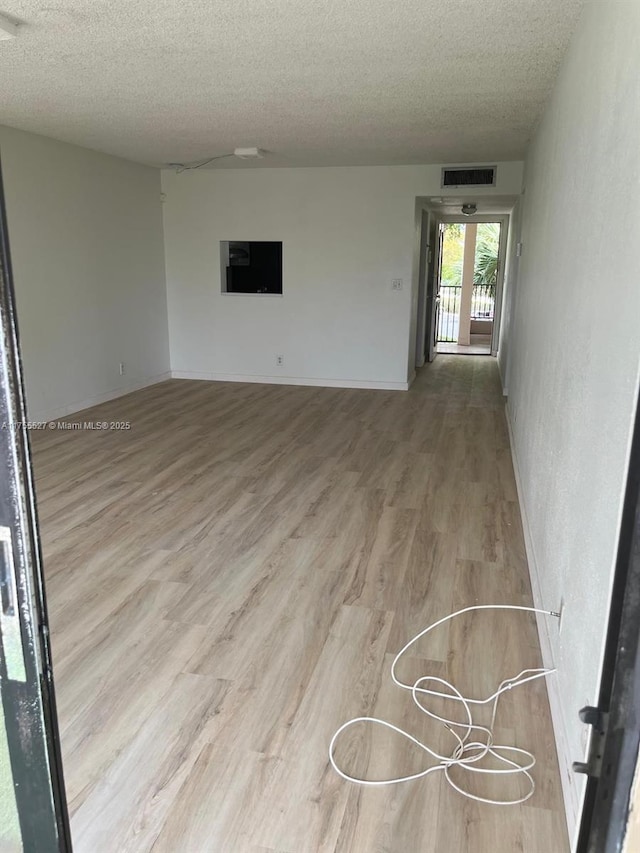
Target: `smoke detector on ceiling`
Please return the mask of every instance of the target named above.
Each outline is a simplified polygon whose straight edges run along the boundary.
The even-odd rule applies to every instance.
[[[476,214],[477,210],[477,204],[473,203],[466,203],[462,205],[461,211],[464,216],[470,216]]]
[[[263,156],[263,152],[257,147],[246,147],[244,148],[240,147],[234,149],[234,155],[241,159],[261,159]]]
[[[233,157],[246,160],[262,159],[265,152],[261,149],[257,147],[238,147],[231,153],[215,156],[194,164],[190,164],[171,162],[167,164],[168,168],[173,168],[179,173],[186,171],[199,169],[216,161]]]

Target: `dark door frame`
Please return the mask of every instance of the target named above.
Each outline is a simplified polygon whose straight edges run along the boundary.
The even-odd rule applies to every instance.
[[[60,750],[44,582],[30,451],[3,187],[0,168],[0,422],[0,523],[3,539],[0,555],[0,604],[3,619],[0,623],[0,690],[21,839],[25,853],[71,853],[71,841]]]
[[[598,704],[603,725],[591,735],[599,745],[592,756],[595,761],[588,777],[576,853],[620,853],[625,838],[640,744],[640,409],[636,409],[634,428],[610,609]]]

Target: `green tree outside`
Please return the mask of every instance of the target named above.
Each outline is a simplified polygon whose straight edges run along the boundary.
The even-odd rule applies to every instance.
[[[474,284],[495,285],[497,280],[497,268],[500,231],[500,223],[478,223],[474,269]],[[449,223],[445,225],[444,234],[441,280],[444,286],[461,286],[464,248],[465,230],[466,226],[462,223]]]
[[[460,223],[449,223],[445,225],[444,232],[441,280],[443,286],[461,286],[462,282],[462,272],[464,245],[465,226]]]
[[[478,223],[474,268],[474,284],[493,286],[491,292],[495,296],[495,285],[497,281],[497,269],[500,229],[500,223]]]

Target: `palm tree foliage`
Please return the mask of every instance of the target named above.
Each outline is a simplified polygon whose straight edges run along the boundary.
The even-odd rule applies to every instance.
[[[479,223],[478,228],[476,246],[474,270],[474,284],[495,286],[497,279],[498,255],[500,232],[500,223]]]
[[[497,268],[500,233],[500,223],[478,223],[474,269],[474,284],[495,286],[497,278]],[[444,286],[460,286],[462,282],[462,274],[465,228],[464,224],[456,223],[450,223],[445,226],[444,245],[441,275],[441,281]]]

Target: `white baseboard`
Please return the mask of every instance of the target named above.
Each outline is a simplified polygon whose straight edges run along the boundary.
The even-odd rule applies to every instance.
[[[503,374],[503,372],[499,358],[497,352],[496,355],[499,375],[502,389],[502,394],[504,398],[508,398],[508,388],[506,384],[506,378]],[[507,412],[507,420],[509,425],[509,429],[511,429],[511,425],[509,421],[509,416]],[[512,448],[512,456],[513,454],[513,446]]]
[[[545,678],[548,694],[562,786],[568,832],[573,846],[579,821],[582,796],[581,786],[572,768],[572,760],[561,698],[560,680],[557,673]],[[517,457],[509,407],[507,402],[505,408],[512,459],[523,527],[526,555],[531,583],[534,606],[543,609],[555,609],[560,602],[544,602],[542,596],[539,567],[536,558],[531,529],[529,524]],[[546,668],[555,668],[550,631],[553,627],[552,619],[538,614],[537,625],[543,663]]]
[[[415,376],[415,372],[409,382],[378,382],[367,380],[341,380],[298,377],[265,376],[195,372],[191,371],[168,371],[138,382],[134,382],[124,387],[112,390],[48,410],[28,410],[28,416],[31,421],[38,422],[58,419],[98,405],[170,379],[188,379],[235,382],[347,388],[354,388],[407,391]]]
[[[184,379],[214,381],[246,383],[275,384],[302,386],[373,389],[382,390],[398,390],[407,391],[411,382],[380,382],[368,380],[332,379],[325,379],[289,376],[245,375],[241,374],[209,373],[194,371],[188,371],[172,370],[171,377],[175,379]]]
[[[166,372],[132,383],[124,387],[112,390],[77,401],[51,410],[35,411],[28,410],[28,416],[31,422],[38,422],[58,419],[66,416],[98,405],[164,381],[171,379],[171,371]]]

